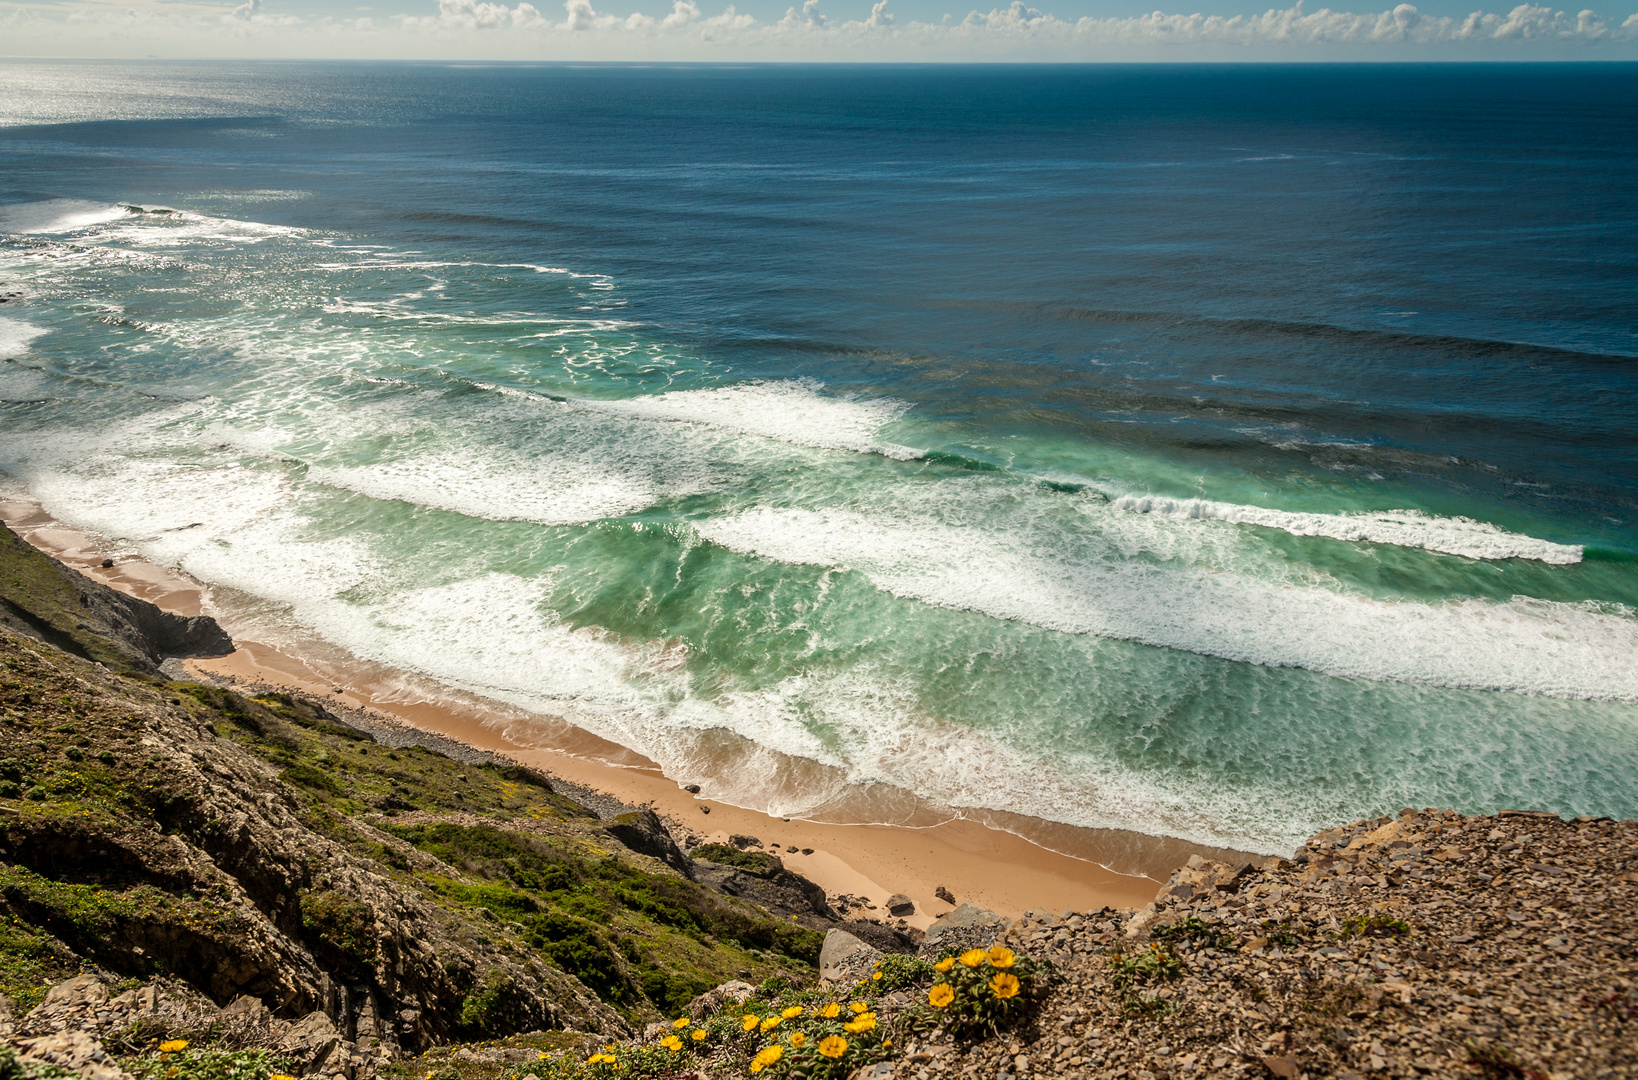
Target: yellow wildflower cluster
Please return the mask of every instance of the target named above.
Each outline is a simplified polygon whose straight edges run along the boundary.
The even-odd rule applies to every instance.
[[[946,1013],[953,1030],[974,1031],[993,1028],[1008,1015],[1025,988],[1024,982],[1013,970],[1018,964],[1018,957],[1010,948],[998,945],[988,949],[970,949],[957,956],[946,957],[933,965],[941,978],[928,991],[927,1001],[930,1006]],[[1017,968],[1028,979],[1028,967]]]
[[[891,1043],[862,1038],[878,1028],[877,1016],[865,1001],[831,1002],[813,1006],[792,1005],[765,1016],[747,1013],[741,1021],[745,1033],[773,1034],[774,1039],[759,1050],[750,1062],[749,1071],[755,1075],[770,1070],[822,1076],[841,1075],[832,1072],[828,1063],[835,1062],[838,1067],[852,1068],[857,1063],[852,1056],[853,1051],[864,1050],[867,1063],[873,1054],[886,1049]],[[813,1073],[822,1063],[826,1066]]]

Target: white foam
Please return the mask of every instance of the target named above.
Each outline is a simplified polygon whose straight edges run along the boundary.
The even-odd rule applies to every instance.
[[[0,317],[0,359],[7,359],[23,355],[29,348],[32,341],[48,331],[44,328],[18,320]]]
[[[130,216],[130,212],[125,207],[72,199],[55,199],[49,200],[0,206],[0,233],[33,234],[54,234],[71,232]]]
[[[1210,520],[1274,528],[1299,536],[1324,537],[1345,541],[1389,544],[1479,559],[1531,559],[1557,565],[1570,565],[1582,561],[1582,546],[1561,544],[1506,531],[1494,525],[1464,517],[1439,517],[1412,510],[1326,514],[1287,511],[1199,499],[1177,499],[1152,495],[1122,494],[1110,498],[1112,508],[1130,513],[1149,514],[1184,520]]]
[[[248,469],[153,458],[129,458],[92,454],[74,463],[24,469],[32,492],[51,513],[74,526],[94,531],[117,541],[140,546],[150,557],[167,565],[181,565],[192,551],[209,544],[263,516],[289,497],[289,484],[282,475]]]
[[[608,402],[577,401],[578,407],[615,415],[652,420],[694,423],[808,447],[880,454],[900,461],[922,457],[922,451],[879,440],[880,429],[900,419],[911,406],[888,398],[868,399],[824,395],[822,384],[807,380],[787,381],[746,383],[730,387],[682,391]]]
[[[529,521],[551,525],[581,523],[632,512],[654,503],[660,496],[653,486],[638,478],[584,463],[543,460],[530,461],[498,451],[487,455],[452,452],[357,467],[314,467],[307,476],[317,483],[348,489],[379,499],[395,499],[496,521]]]
[[[1011,532],[951,524],[909,514],[759,508],[695,525],[702,536],[733,550],[783,561],[854,569],[893,595],[1074,633],[1089,633],[1271,666],[1297,666],[1331,674],[1469,688],[1638,702],[1638,616],[1616,605],[1570,604],[1523,598],[1504,603],[1470,599],[1440,604],[1378,600],[1312,584],[1273,580],[1172,559],[1163,562],[1131,557],[1144,538],[1121,535],[1116,510],[1087,511],[1092,524],[1110,528],[1110,534],[1073,541],[1024,528]]]
[[[260,243],[273,239],[304,235],[304,229],[245,220],[222,218],[177,211],[127,213],[103,223],[87,240],[125,244],[140,248],[165,248],[204,244],[231,244],[235,246]]]

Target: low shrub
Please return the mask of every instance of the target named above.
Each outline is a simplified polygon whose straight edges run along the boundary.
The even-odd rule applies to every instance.
[[[374,914],[368,906],[333,892],[307,892],[300,897],[303,925],[309,940],[322,955],[349,977],[359,977],[372,968],[377,958],[377,944],[374,932]]]
[[[1234,935],[1215,924],[1204,922],[1193,914],[1182,920],[1156,930],[1150,935],[1153,939],[1165,942],[1191,943],[1199,947],[1223,950],[1231,948],[1235,941]]]
[[[929,984],[938,974],[935,965],[914,955],[904,954],[888,954],[877,962],[865,990],[872,994],[890,993],[894,991]]]
[[[268,1080],[288,1076],[292,1067],[288,1060],[263,1050],[225,1050],[192,1048],[184,1040],[161,1043],[157,1051],[137,1057],[123,1059],[120,1064],[137,1080]]]
[[[1144,991],[1181,975],[1182,964],[1168,944],[1155,942],[1148,949],[1132,953],[1115,952],[1108,959],[1112,983],[1121,996],[1123,1008],[1129,1012],[1146,1012],[1169,1011],[1170,1004]]]
[[[1344,919],[1341,937],[1399,937],[1408,936],[1412,931],[1411,926],[1405,921],[1385,915],[1378,914],[1370,916]]]
[[[73,1071],[56,1066],[43,1063],[22,1061],[16,1051],[8,1047],[0,1046],[0,1080],[68,1080],[77,1076]]]
[[[927,998],[929,1006],[937,1012],[947,1031],[958,1039],[971,1040],[1012,1025],[1028,1013],[1043,983],[1038,965],[1027,958],[1020,958],[1003,945],[986,950],[973,948],[957,956],[946,956],[932,966],[940,979],[929,988]]]

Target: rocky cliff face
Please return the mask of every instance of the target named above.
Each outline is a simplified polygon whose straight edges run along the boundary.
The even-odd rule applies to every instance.
[[[303,802],[275,765],[224,734],[224,729],[278,746],[301,743],[302,723],[326,724],[316,710],[298,703],[267,705],[208,690],[137,684],[10,634],[0,634],[1,699],[6,706],[0,751],[29,786],[0,810],[0,903],[9,914],[45,932],[84,960],[124,977],[178,976],[220,1004],[249,994],[283,1017],[325,1012],[347,1041],[366,1041],[387,1051],[452,1038],[473,1025],[466,1002],[489,986],[513,1029],[565,1027],[616,1034],[627,1030],[622,1018],[574,978],[502,940],[477,916],[445,906],[346,843],[353,838]],[[573,815],[542,793],[536,812]],[[308,766],[311,783],[322,785],[325,774]]]
[[[0,538],[0,593],[6,612],[0,632],[0,990],[25,1011],[18,1038],[41,1039],[80,1029],[111,1038],[122,1030],[218,1029],[226,1016],[257,1020],[258,1045],[281,1046],[314,1073],[367,1076],[387,1060],[437,1044],[552,1028],[615,1038],[727,979],[808,973],[818,953],[819,935],[689,881],[690,863],[648,815],[610,824],[554,791],[549,779],[513,765],[464,763],[419,747],[386,747],[309,700],[274,693],[251,699],[219,688],[163,679],[155,666],[163,655],[228,651],[232,646],[211,620],[180,620],[94,584],[5,535]],[[82,980],[42,1004],[45,987],[81,972]],[[120,980],[141,980],[144,992],[118,993]]]
[[[10,530],[0,525],[0,607],[0,625],[116,670],[158,674],[158,665],[167,657],[221,656],[233,652],[233,642],[214,620],[205,616],[176,616],[75,573],[30,546]]]

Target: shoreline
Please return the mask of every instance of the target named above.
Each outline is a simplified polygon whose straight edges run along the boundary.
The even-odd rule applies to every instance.
[[[356,658],[337,647],[316,641],[302,653],[235,636],[236,652],[224,657],[180,661],[188,676],[256,692],[277,688],[301,691],[380,730],[383,741],[419,741],[448,754],[498,756],[543,771],[602,814],[620,807],[651,807],[677,833],[711,843],[749,835],[831,895],[863,896],[885,919],[887,897],[900,892],[916,903],[908,925],[923,929],[954,906],[934,895],[940,887],[953,893],[957,903],[971,902],[1013,918],[1026,912],[1145,906],[1172,871],[1195,855],[1218,859],[1256,856],[1128,831],[1085,829],[999,812],[957,817],[899,792],[895,803],[913,802],[898,823],[783,818],[687,792],[646,757],[553,717],[530,717],[553,722],[549,746],[527,746],[506,737],[507,707],[452,692],[433,701],[410,685],[410,673]],[[34,499],[0,495],[0,519],[35,547],[101,583],[181,615],[204,614],[209,586],[129,553],[113,557],[101,537],[55,520]],[[1134,873],[1117,872],[1105,864],[1117,861]]]

